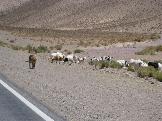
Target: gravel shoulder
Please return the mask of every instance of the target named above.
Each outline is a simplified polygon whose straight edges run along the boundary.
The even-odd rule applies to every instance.
[[[83,64],[73,64],[70,66],[67,64],[52,64],[47,61],[48,54],[38,54],[37,56],[38,60],[36,65],[36,69],[30,70],[27,62],[29,54],[22,51],[15,51],[8,48],[0,47],[0,73],[4,74],[9,80],[13,80],[13,83],[22,88],[29,93],[35,97],[44,104],[60,116],[63,117],[69,121],[135,121],[158,121],[162,120],[162,83],[154,80],[154,84],[151,84],[150,81],[143,79],[129,76],[127,72],[121,70],[121,72],[113,70],[94,70],[92,66],[89,66],[87,62]],[[82,54],[89,54],[91,53],[87,52]]]

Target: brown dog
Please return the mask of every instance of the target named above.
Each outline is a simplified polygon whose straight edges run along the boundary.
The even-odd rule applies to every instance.
[[[29,67],[30,69],[34,69],[35,68],[36,60],[37,62],[36,55],[30,55],[29,58]],[[32,68],[31,66],[32,63]]]

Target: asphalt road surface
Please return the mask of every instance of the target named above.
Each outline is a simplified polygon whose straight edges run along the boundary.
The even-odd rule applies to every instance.
[[[29,108],[17,98],[11,93],[0,84],[0,121],[44,121],[44,120]]]

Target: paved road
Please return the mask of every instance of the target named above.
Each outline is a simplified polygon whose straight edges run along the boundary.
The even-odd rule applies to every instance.
[[[44,121],[43,119],[30,109],[23,103],[11,93],[0,84],[0,121]]]

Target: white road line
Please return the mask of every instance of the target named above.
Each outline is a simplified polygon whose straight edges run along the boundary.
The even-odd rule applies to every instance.
[[[8,85],[0,79],[0,84],[2,85],[13,94],[26,105],[32,110],[46,121],[55,121],[53,119],[48,116],[43,112],[31,103],[22,96]]]

